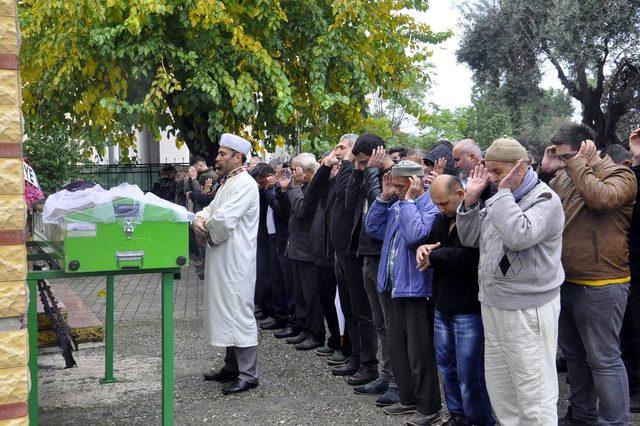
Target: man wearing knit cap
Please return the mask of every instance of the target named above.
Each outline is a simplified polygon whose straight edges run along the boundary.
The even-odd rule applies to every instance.
[[[486,166],[478,165],[470,174],[467,184],[465,202],[458,208],[457,223],[460,240],[464,246],[480,248],[479,273],[479,298],[485,335],[485,374],[488,393],[498,422],[505,425],[536,424],[557,425],[558,380],[555,369],[560,305],[559,290],[564,278],[564,272],[561,265],[562,239],[564,216],[560,199],[547,185],[539,181],[527,162],[527,152],[516,140],[504,138],[494,141],[485,154]],[[484,202],[479,197],[490,183],[497,185],[498,192]]]
[[[365,220],[366,231],[373,237],[383,241],[378,273],[378,291],[391,293],[392,301],[386,319],[389,349],[392,369],[398,388],[399,403],[385,408],[384,412],[389,415],[415,413],[407,423],[413,425],[427,425],[439,422],[441,405],[434,345],[434,306],[431,301],[432,291],[432,270],[420,272],[415,261],[417,244],[428,236],[438,211],[423,187],[423,165],[403,159],[383,176],[382,193],[372,205]]]
[[[192,224],[193,231],[202,239],[207,241],[204,286],[205,312],[205,336],[211,346],[226,347],[225,363],[221,370],[215,373],[205,373],[205,380],[233,382],[222,390],[223,394],[244,392],[258,385],[257,351],[258,347],[256,321],[254,317],[254,298],[256,275],[256,256],[259,219],[259,194],[256,182],[245,170],[243,166],[251,149],[251,143],[236,135],[223,134],[215,164],[223,174],[223,183],[210,205],[197,214]]]

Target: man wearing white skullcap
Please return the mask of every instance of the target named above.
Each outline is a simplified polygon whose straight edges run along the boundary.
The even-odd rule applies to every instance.
[[[207,241],[204,290],[205,306],[205,337],[212,346],[226,347],[225,365],[217,372],[205,373],[205,380],[233,382],[222,390],[224,395],[246,391],[258,385],[257,351],[258,347],[256,321],[254,317],[254,298],[256,275],[256,247],[259,219],[259,194],[256,182],[246,171],[243,166],[251,149],[251,143],[236,135],[223,133],[215,166],[223,175],[223,183],[211,204],[196,215],[191,227],[201,239]]]

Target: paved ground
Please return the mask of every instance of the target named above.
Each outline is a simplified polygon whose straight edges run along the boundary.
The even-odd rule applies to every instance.
[[[374,397],[356,396],[342,378],[332,377],[323,360],[313,354],[296,352],[293,348],[263,332],[260,337],[260,363],[262,371],[261,385],[253,391],[240,395],[225,397],[220,394],[221,384],[202,381],[202,372],[221,365],[222,350],[209,348],[202,338],[202,285],[193,272],[185,272],[176,287],[175,338],[175,418],[178,425],[205,424],[259,424],[270,425],[293,424],[404,424],[405,418],[389,418],[373,405]],[[103,372],[103,348],[82,349],[76,356],[79,367],[65,371],[63,359],[57,354],[40,356],[40,423],[48,425],[88,425],[119,424],[155,425],[160,423],[161,410],[160,351],[161,331],[159,277],[145,276],[116,280],[116,342],[115,371],[121,382],[102,386],[98,381]],[[94,313],[101,317],[104,313],[104,298],[99,295],[104,286],[103,280],[79,279],[68,282],[86,301]],[[564,375],[560,375],[561,395],[558,412],[565,414],[567,390]],[[631,424],[640,424],[640,416],[633,416]]]

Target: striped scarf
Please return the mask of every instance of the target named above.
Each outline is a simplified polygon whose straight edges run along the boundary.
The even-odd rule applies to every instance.
[[[513,195],[517,203],[536,186],[538,182],[538,177],[531,167],[529,167],[525,176],[518,188],[513,191]]]

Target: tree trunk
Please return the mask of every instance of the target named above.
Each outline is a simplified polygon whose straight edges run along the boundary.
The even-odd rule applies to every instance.
[[[198,155],[204,158],[208,165],[213,165],[219,148],[219,135],[215,135],[213,140],[208,133],[208,119],[207,115],[203,114],[199,116],[185,116],[175,119],[176,125],[189,149],[191,156]]]

